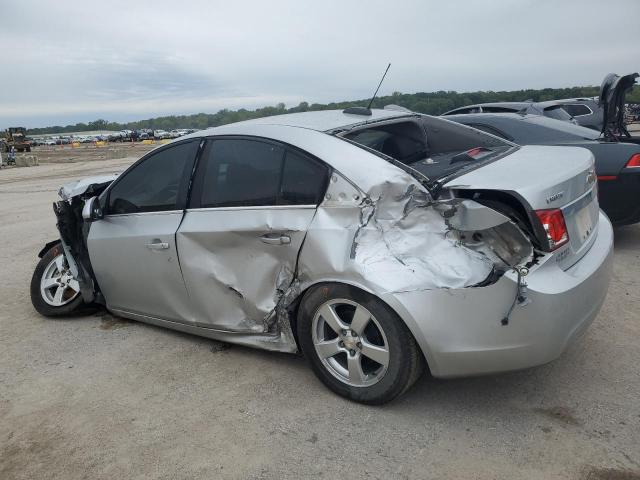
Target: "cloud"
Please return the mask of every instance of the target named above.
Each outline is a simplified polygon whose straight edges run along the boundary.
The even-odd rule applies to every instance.
[[[317,102],[369,97],[388,61],[394,64],[380,93],[444,90],[494,90],[598,84],[608,71],[623,73],[637,69],[637,48],[632,39],[607,37],[602,33],[612,28],[599,0],[553,2],[548,0],[436,1],[338,1],[308,2],[283,0],[261,1],[109,2],[102,5],[75,0],[62,3],[22,0],[2,11],[7,17],[30,19],[24,22],[3,22],[0,34],[3,50],[3,65],[0,80],[0,126],[19,124],[31,126],[94,120],[96,116],[120,121],[172,113],[180,114],[231,108],[252,108],[281,101],[291,105],[303,100]],[[616,0],[607,4],[617,32],[635,31],[640,5],[637,0]]]

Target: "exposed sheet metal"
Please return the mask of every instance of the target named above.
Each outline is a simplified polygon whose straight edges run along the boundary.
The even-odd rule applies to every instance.
[[[103,186],[112,182],[117,178],[118,174],[110,174],[108,175],[104,175],[89,177],[79,180],[70,182],[62,186],[58,191],[59,195],[63,200],[68,201],[72,198],[84,194],[91,186]]]
[[[491,274],[498,262],[504,271],[509,267],[495,255],[487,255],[493,250],[487,246],[485,252],[477,245],[486,243],[475,241],[472,249],[465,245],[460,231],[456,231],[445,217],[439,205],[432,202],[427,191],[408,175],[401,172],[362,195],[364,200],[339,207],[326,204],[321,205],[308,231],[300,257],[298,274],[303,284],[309,284],[318,278],[333,278],[357,284],[372,292],[382,293],[443,288],[463,288],[481,283]],[[473,229],[488,229],[506,225],[515,226],[504,216],[472,201],[466,201],[463,207],[446,206],[445,211],[454,211],[456,224],[462,228],[471,206],[477,211],[482,211],[488,220],[472,224]],[[518,260],[523,261],[531,252],[530,244],[524,235],[518,238],[502,238],[490,233],[489,237],[497,246],[510,241],[525,245]],[[358,192],[340,192],[334,182],[329,189],[328,195],[353,198]]]

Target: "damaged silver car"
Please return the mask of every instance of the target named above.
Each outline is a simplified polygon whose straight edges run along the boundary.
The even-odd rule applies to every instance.
[[[570,147],[520,146],[447,120],[404,111],[351,108],[344,111],[307,112],[254,120],[197,132],[151,151],[120,175],[83,180],[64,186],[54,207],[61,238],[44,246],[30,286],[35,310],[46,316],[68,315],[88,304],[101,304],[116,315],[232,343],[282,352],[303,352],[320,380],[336,393],[357,401],[374,404],[385,403],[409,389],[425,368],[435,377],[452,377],[523,369],[553,360],[591,323],[604,301],[611,274],[613,234],[608,218],[599,211],[593,156],[588,150]]]

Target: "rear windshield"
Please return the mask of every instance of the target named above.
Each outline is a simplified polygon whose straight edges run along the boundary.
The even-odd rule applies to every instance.
[[[343,133],[341,136],[353,142],[392,158],[418,171],[430,179],[437,179],[459,171],[477,167],[495,159],[510,150],[517,147],[512,144],[480,131],[443,119],[426,116],[417,120],[386,123],[358,129],[352,132]]]

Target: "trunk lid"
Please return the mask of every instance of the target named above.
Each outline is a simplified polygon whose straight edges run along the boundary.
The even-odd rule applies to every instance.
[[[561,209],[570,240],[552,253],[561,268],[566,269],[576,263],[589,248],[595,239],[598,222],[599,208],[593,155],[589,150],[575,147],[525,146],[502,158],[447,182],[443,187],[452,190],[470,190],[497,191],[509,194],[521,203],[528,215],[534,231],[542,244],[546,243],[546,235],[534,210]]]
[[[601,85],[599,99],[599,105],[603,108],[604,116],[602,131],[605,137],[616,139],[623,137],[629,138],[631,136],[627,130],[624,121],[624,107],[626,94],[635,85],[636,79],[640,76],[637,72],[621,76],[611,73],[606,76]]]

